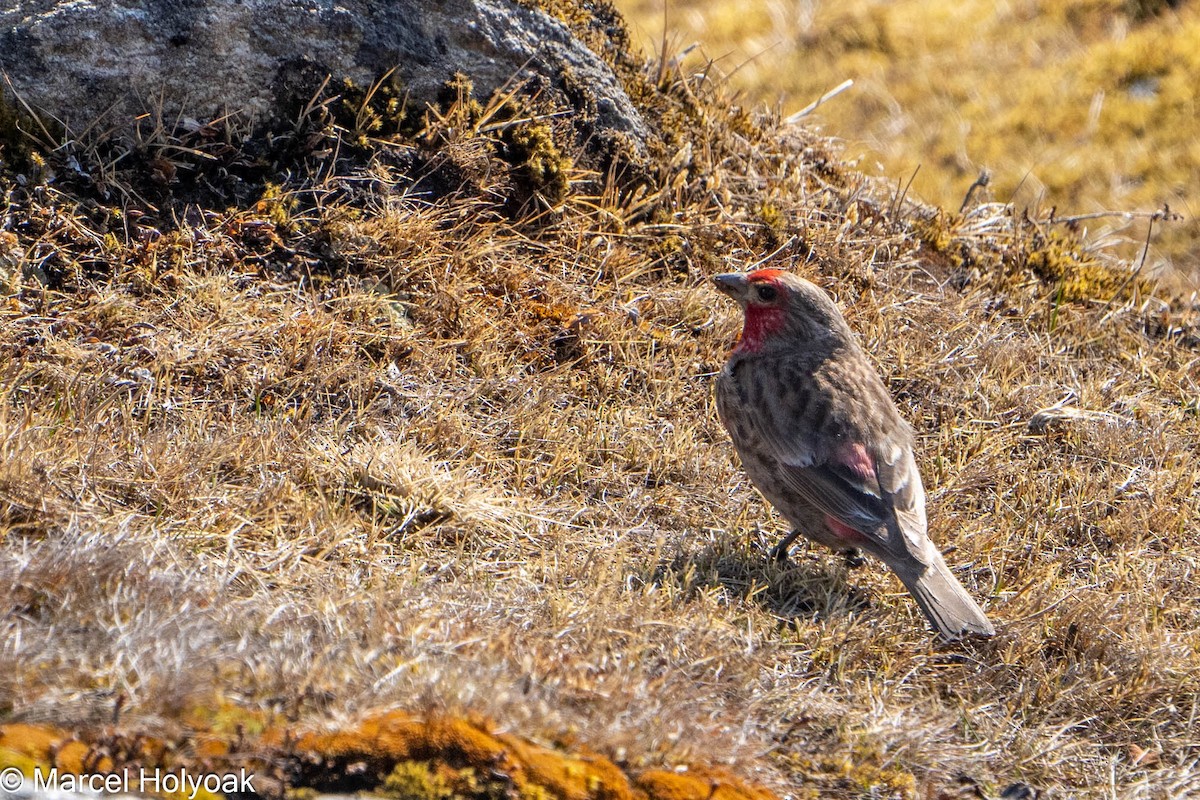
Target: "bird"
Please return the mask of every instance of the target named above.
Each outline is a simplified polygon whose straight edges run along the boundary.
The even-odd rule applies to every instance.
[[[935,630],[947,640],[994,635],[995,627],[951,571],[927,531],[925,495],[914,453],[915,433],[901,414],[832,298],[814,283],[779,269],[760,269],[747,273],[726,273],[712,277],[717,289],[739,303],[744,313],[743,331],[716,380],[716,400],[719,416],[752,483],[794,528],[771,553],[784,562],[790,546],[801,534],[834,550],[854,554],[860,550],[882,561],[899,577]]]

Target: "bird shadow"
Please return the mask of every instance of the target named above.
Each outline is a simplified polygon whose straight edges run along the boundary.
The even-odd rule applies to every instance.
[[[773,558],[769,548],[757,543],[740,543],[721,538],[697,551],[678,554],[671,562],[660,564],[655,577],[656,581],[673,580],[687,589],[700,590],[722,588],[729,597],[756,604],[784,623],[833,618],[870,608],[869,591],[855,587],[848,580],[849,567],[837,554],[823,552],[817,547],[802,543],[793,548],[792,557],[782,563]]]

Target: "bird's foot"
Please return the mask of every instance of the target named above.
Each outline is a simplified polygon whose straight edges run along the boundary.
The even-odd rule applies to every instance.
[[[856,569],[866,565],[866,559],[858,549],[854,548],[850,548],[842,551],[846,566],[850,569]]]
[[[774,547],[769,552],[769,556],[772,560],[781,565],[785,565],[789,563],[788,554],[791,546],[801,534],[799,530],[793,530],[787,535]]]

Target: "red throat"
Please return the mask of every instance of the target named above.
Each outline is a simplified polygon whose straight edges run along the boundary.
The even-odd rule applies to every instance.
[[[734,352],[756,353],[760,351],[768,338],[783,328],[785,323],[785,311],[781,308],[750,305],[746,307],[744,327]]]

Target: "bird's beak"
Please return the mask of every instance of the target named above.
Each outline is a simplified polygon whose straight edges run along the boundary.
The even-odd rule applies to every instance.
[[[712,281],[717,289],[740,303],[744,303],[749,287],[749,282],[745,273],[726,273],[713,276]]]

